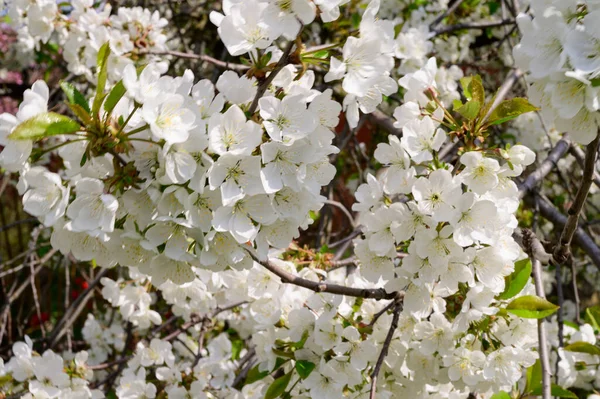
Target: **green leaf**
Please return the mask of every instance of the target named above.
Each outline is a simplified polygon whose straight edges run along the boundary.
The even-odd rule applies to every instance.
[[[479,101],[471,100],[466,103],[455,110],[458,113],[468,120],[470,121],[474,120],[477,116],[481,107]]]
[[[111,113],[117,104],[126,92],[126,89],[122,81],[119,81],[112,89],[109,93],[104,102],[104,110],[109,114]]]
[[[309,361],[303,360],[298,360],[295,364],[295,368],[299,375],[302,379],[306,379],[315,368],[316,366],[315,364]]]
[[[480,105],[485,103],[485,94],[483,86],[482,81],[479,75],[474,76],[469,76],[461,78],[460,81],[465,97],[469,100],[473,100],[478,101]]]
[[[80,124],[66,116],[51,112],[44,113],[39,114],[19,124],[8,137],[13,140],[38,140],[47,137],[57,135],[77,132],[80,128]]]
[[[240,339],[234,339],[236,340],[232,340],[232,349],[231,360],[235,360],[239,359],[240,354],[244,344],[242,340]]]
[[[83,94],[78,91],[71,83],[64,81],[60,83],[61,88],[65,94],[70,104],[76,104],[84,110],[89,114],[90,110],[89,105]]]
[[[77,104],[73,104],[69,103],[68,105],[71,110],[78,118],[83,124],[88,125],[91,123],[91,115],[84,109],[79,105]]]
[[[502,300],[506,300],[511,298],[517,295],[525,286],[529,280],[531,275],[532,269],[532,265],[530,259],[526,258],[515,263],[515,270],[510,275],[505,277],[505,289],[497,298]]]
[[[600,78],[595,78],[590,80],[591,84],[592,87],[596,87],[600,86]]]
[[[265,399],[273,399],[278,397],[282,395],[287,387],[290,381],[292,376],[292,372],[290,372],[278,378],[269,386],[265,395]]]
[[[98,76],[96,91],[96,93],[93,104],[92,110],[95,116],[99,112],[102,102],[105,96],[104,92],[107,78],[108,60],[110,53],[110,47],[108,42],[104,43],[98,51],[97,60],[97,70],[96,72]]]
[[[327,58],[329,55],[329,51],[325,50],[320,50],[313,54],[312,58]]]
[[[477,101],[480,105],[485,103],[485,93],[482,81],[480,75],[474,75],[469,84],[469,90],[471,94],[473,100]]]
[[[556,312],[559,306],[555,305],[543,298],[529,295],[530,296],[524,296],[514,299],[505,309],[510,313],[523,318],[535,319],[539,319],[547,317]]]
[[[471,82],[473,77],[471,76],[466,76],[460,79],[461,86],[463,90],[463,93],[467,99],[467,100],[471,100],[473,97],[469,86]]]
[[[600,331],[600,306],[594,306],[586,308],[585,316],[584,316],[586,321],[593,326],[593,327],[596,331]]]
[[[506,392],[504,391],[500,391],[492,395],[490,399],[512,399],[510,395]]]
[[[564,346],[564,350],[574,352],[581,353],[585,353],[593,355],[600,355],[600,349],[596,346],[586,342],[582,341],[578,341],[570,344],[565,347]]]
[[[578,398],[576,394],[570,391],[555,384],[551,384],[551,394],[553,397],[564,398],[576,399]],[[537,396],[541,396],[542,394],[542,386],[539,387],[539,388],[531,392],[531,395]]]
[[[270,374],[267,370],[263,371],[259,371],[259,367],[258,365],[249,370],[245,382],[245,384],[251,384],[264,378]]]
[[[541,363],[538,358],[533,365],[527,369],[526,378],[526,385],[524,393],[528,393],[537,389],[542,386],[542,370]]]
[[[488,119],[488,123],[491,125],[497,125],[513,119],[522,114],[538,110],[538,108],[529,103],[527,99],[519,97],[508,100],[502,101],[491,113]]]

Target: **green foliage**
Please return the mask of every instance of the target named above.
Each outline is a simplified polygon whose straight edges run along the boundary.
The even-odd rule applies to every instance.
[[[266,377],[270,373],[267,371],[259,371],[259,367],[258,365],[249,370],[245,382],[245,384],[251,384],[262,379]]]
[[[512,399],[510,395],[510,394],[504,391],[500,391],[491,396],[491,399]]]
[[[556,312],[559,306],[555,305],[543,298],[529,295],[530,296],[524,296],[514,299],[505,309],[510,313],[523,318],[535,319],[539,319],[547,317]]]
[[[506,300],[511,298],[517,295],[525,286],[529,280],[532,270],[532,265],[530,259],[526,258],[515,263],[515,270],[510,275],[505,277],[505,289],[497,298],[502,300]]]
[[[80,129],[80,124],[66,116],[51,112],[39,114],[19,124],[8,137],[13,140],[38,140],[47,137],[57,135],[75,133]]]
[[[526,376],[526,384],[524,392],[527,393],[534,391],[542,387],[542,369],[539,357],[534,364],[527,369]]]
[[[61,88],[65,94],[68,100],[70,105],[76,104],[81,108],[88,114],[90,113],[89,105],[83,94],[76,89],[71,83],[63,81],[59,84]]]
[[[520,115],[529,112],[537,110],[537,108],[529,103],[525,98],[515,98],[503,101],[494,108],[495,95],[486,102],[486,96],[482,80],[479,75],[463,77],[460,81],[463,93],[467,101],[464,103],[458,100],[453,101],[453,109],[461,118],[456,119],[448,114],[448,126],[453,130],[451,133],[465,140],[466,148],[472,148],[477,147],[476,143],[477,139],[484,140],[487,134],[487,131],[490,126],[500,124],[515,118]],[[433,98],[434,102],[439,102],[437,99]]]
[[[273,399],[279,397],[284,394],[287,387],[290,381],[292,376],[292,372],[290,372],[276,379],[269,387],[265,395],[265,399]]]
[[[591,306],[593,307],[588,307],[585,312],[585,319],[587,323],[591,324],[596,331],[600,331],[600,306]]]
[[[316,366],[315,364],[309,361],[302,360],[298,360],[295,364],[295,368],[299,375],[302,379],[306,379],[311,373],[315,368]]]
[[[564,350],[572,352],[583,353],[594,355],[600,355],[600,348],[587,342],[582,341],[578,341],[570,344],[565,347],[564,346]]]
[[[104,103],[104,109],[108,115],[109,114],[112,113],[113,110],[125,93],[126,89],[122,81],[119,81],[112,89],[109,93]]]
[[[527,99],[523,98],[514,98],[512,99],[503,101],[491,112],[487,123],[491,125],[497,125],[513,119],[522,114],[538,110],[538,108],[529,103]]]
[[[97,72],[98,78],[97,82],[96,93],[93,104],[92,110],[95,115],[99,112],[103,100],[105,96],[104,92],[106,84],[108,69],[108,59],[110,55],[110,47],[108,42],[104,43],[98,51],[97,62]]]
[[[576,399],[578,398],[576,394],[570,391],[555,384],[551,384],[551,394],[553,397],[564,398]],[[531,395],[537,396],[541,396],[542,394],[542,386],[540,385],[537,389],[532,391]]]

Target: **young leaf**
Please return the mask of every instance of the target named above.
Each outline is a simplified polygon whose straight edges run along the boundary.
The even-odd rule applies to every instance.
[[[596,331],[600,331],[600,306],[593,306],[587,308],[585,314],[585,320],[590,324],[591,324]]]
[[[39,114],[19,124],[8,137],[13,140],[38,140],[46,137],[77,132],[80,128],[80,124],[66,116],[51,112]]]
[[[473,78],[472,76],[466,76],[460,79],[461,86],[463,90],[463,93],[467,99],[467,100],[471,100],[473,98],[470,89],[470,84]]]
[[[515,269],[511,275],[505,277],[505,289],[497,298],[502,300],[506,300],[511,298],[517,295],[525,286],[529,280],[530,276],[531,276],[532,266],[530,259],[526,258],[515,263]]]
[[[524,393],[528,393],[535,390],[539,389],[542,385],[542,370],[541,363],[538,358],[533,365],[527,369],[526,376],[526,385]]]
[[[64,81],[60,83],[61,88],[65,94],[70,104],[76,104],[84,110],[89,114],[90,110],[89,105],[83,94],[78,91],[71,83]]]
[[[314,53],[313,57],[316,58],[327,58],[329,55],[329,51],[325,50],[321,50]]]
[[[296,360],[295,368],[299,375],[302,379],[306,379],[314,369],[317,366],[313,363],[308,361],[302,360],[298,360],[297,362]]]
[[[259,367],[258,365],[249,370],[245,382],[245,384],[251,384],[262,379],[266,377],[269,373],[267,370],[263,371],[259,371]]]
[[[71,110],[79,119],[84,125],[89,125],[91,122],[91,115],[84,109],[79,105],[77,104],[73,104],[69,103],[68,105]]]
[[[503,391],[499,391],[492,395],[490,399],[512,399],[510,395],[507,392]]]
[[[585,353],[593,355],[600,355],[600,349],[596,346],[586,342],[582,341],[578,341],[570,344],[565,347],[564,350],[574,352],[581,353]]]
[[[570,391],[555,384],[551,384],[551,394],[553,397],[573,399],[577,399],[578,397],[576,394]],[[531,392],[531,395],[537,396],[541,396],[542,394],[542,385],[535,390]]]
[[[101,46],[98,52],[97,59],[97,72],[98,78],[96,90],[96,94],[94,100],[92,110],[95,115],[99,112],[103,100],[105,96],[104,92],[107,78],[108,60],[110,54],[110,50],[109,43],[107,42]]]
[[[481,107],[480,102],[473,100],[468,101],[468,102],[456,109],[456,112],[463,116],[465,118],[470,121],[474,120],[477,116]]]
[[[116,105],[120,100],[126,92],[126,89],[122,81],[119,81],[112,89],[109,93],[104,102],[104,110],[109,114],[112,112]]]
[[[512,301],[506,308],[508,312],[523,318],[538,319],[544,318],[556,312],[559,307],[540,297],[534,296],[522,296]]]
[[[269,387],[265,395],[265,399],[274,399],[282,395],[287,387],[290,381],[292,376],[292,372],[290,372],[276,379]]]
[[[484,104],[485,100],[485,93],[482,81],[480,75],[476,75],[472,77],[472,78],[469,84],[469,90],[471,94],[473,100],[478,102],[480,104]]]
[[[488,119],[488,125],[497,125],[513,119],[522,114],[538,110],[538,108],[529,103],[527,99],[523,98],[513,98],[513,99],[502,101],[491,113]]]

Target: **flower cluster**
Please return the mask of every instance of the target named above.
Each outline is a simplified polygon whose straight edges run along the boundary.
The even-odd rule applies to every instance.
[[[117,81],[126,65],[146,63],[160,58],[157,54],[167,50],[167,36],[163,33],[168,21],[157,12],[153,12],[141,7],[126,8],[120,7],[117,13],[111,15],[111,6],[102,2],[98,4],[92,0],[74,0],[67,4],[49,0],[34,1],[15,0],[9,2],[6,12],[10,19],[11,26],[17,31],[18,49],[21,54],[31,55],[33,51],[51,42],[63,50],[61,54],[67,65],[68,71],[76,76],[85,76],[89,81],[94,81],[94,71],[98,51],[103,44],[108,41],[112,51],[110,77],[112,81]]]
[[[553,1],[549,5],[532,2],[534,17],[522,14],[516,19],[523,34],[521,41],[514,49],[515,60],[520,68],[529,73],[530,77],[529,95],[532,101],[542,107],[541,114],[549,125],[553,124],[560,130],[568,131],[575,141],[582,144],[588,144],[595,138],[600,124],[599,114],[600,104],[598,77],[600,73],[600,56],[597,50],[600,37],[596,24],[600,13],[597,2],[568,1]]]
[[[449,10],[445,1],[414,5],[395,0],[364,2],[355,31],[343,32],[339,44],[304,43],[358,2],[343,0],[225,0],[209,17],[229,54],[244,61],[210,79],[189,68],[172,77],[160,53],[167,51],[166,20],[142,7],[113,9],[84,0],[63,3],[19,0],[9,3],[8,12],[21,40],[34,48],[55,39],[70,72],[91,84],[83,94],[70,82],[61,83],[68,112],[52,107],[50,89],[41,79],[26,90],[16,115],[0,114],[0,167],[17,174],[23,209],[51,231],[50,245],[67,258],[103,268],[98,288],[105,302],[101,312],[89,314],[81,331],[87,352],[35,353],[31,340],[15,344],[10,361],[0,363],[0,390],[33,398],[100,398],[109,392],[119,398],[313,398],[420,397],[465,399],[475,393],[485,399],[500,391],[535,395],[522,387],[525,368],[537,368],[537,321],[556,312],[556,305],[536,296],[527,256],[513,238],[521,198],[516,182],[537,157],[526,145],[509,145],[493,137],[492,127],[534,109],[524,98],[510,99],[493,106],[480,77],[465,77],[455,62],[468,58],[475,32],[442,38],[435,28]],[[544,13],[534,1],[535,18],[518,18],[524,36],[514,55],[534,80],[530,93],[557,126],[574,125],[569,131],[578,142],[588,143],[597,128],[597,69],[592,52],[594,8],[556,2]],[[401,104],[393,110],[394,133],[378,144],[355,193],[353,231],[336,255],[300,247],[294,241],[313,223],[327,199],[322,194],[337,173],[332,161],[340,151],[335,131],[342,115],[351,139],[369,114],[394,102]],[[597,367],[581,368],[598,360],[597,354],[558,349],[559,384],[590,390],[597,387]],[[565,332],[568,342],[595,345],[594,329],[588,324]],[[513,127],[535,126],[538,150],[542,121],[521,115]],[[487,20],[491,7],[475,5],[468,21]],[[352,269],[333,267],[338,258],[348,253]],[[302,251],[310,261],[294,259]],[[52,339],[35,342],[43,349]],[[564,101],[574,92],[576,101]]]

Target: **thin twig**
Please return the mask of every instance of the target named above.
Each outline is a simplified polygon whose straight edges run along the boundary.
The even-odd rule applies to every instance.
[[[83,291],[77,299],[73,301],[61,319],[56,325],[47,342],[47,347],[51,348],[55,345],[65,332],[75,321],[92,296],[93,291],[102,278],[108,273],[109,269],[102,269],[97,275],[94,280],[90,282],[87,289]]]
[[[429,25],[429,29],[432,30],[445,18],[450,15],[462,4],[464,0],[456,0],[444,13],[439,16]]]
[[[168,55],[180,58],[193,59],[202,61],[207,62],[225,70],[231,70],[240,72],[244,72],[250,69],[250,67],[242,64],[237,64],[219,60],[215,58],[205,54],[197,54],[185,52],[173,51],[165,51],[161,52],[149,52],[146,54],[159,55],[163,56]]]
[[[254,114],[258,106],[259,101],[266,91],[271,83],[284,66],[288,63],[288,59],[290,55],[295,43],[294,41],[290,41],[288,45],[281,56],[281,57],[269,75],[264,81],[259,84],[256,95],[255,96],[248,111],[250,115]],[[303,31],[301,29],[298,35]]]
[[[447,33],[449,33],[460,30],[467,30],[478,29],[482,30],[484,29],[516,24],[515,20],[509,19],[510,20],[495,21],[491,22],[475,23],[464,23],[448,26],[442,27],[438,29],[433,30],[433,36],[438,36]]]
[[[393,315],[391,324],[386,337],[378,359],[376,363],[375,367],[371,375],[372,383],[371,381],[370,399],[375,399],[377,381],[378,375],[382,366],[384,360],[388,353],[389,349],[394,333],[398,327],[399,316],[402,309],[402,302],[399,300],[394,301],[395,307]]]
[[[551,395],[551,374],[550,361],[548,349],[549,349],[547,338],[546,327],[544,319],[538,319],[538,335],[539,347],[538,351],[542,370],[542,399],[550,399]],[[531,230],[525,229],[523,231],[524,243],[526,247],[525,249],[531,260],[533,268],[533,276],[535,285],[536,295],[539,297],[545,298],[544,288],[542,278],[541,264],[540,260],[535,257],[535,248],[530,244],[537,240]]]
[[[344,205],[337,201],[327,199],[323,203],[336,207],[341,210],[348,219],[350,223],[353,228],[356,228],[356,223],[352,214],[351,213]]]

